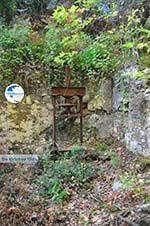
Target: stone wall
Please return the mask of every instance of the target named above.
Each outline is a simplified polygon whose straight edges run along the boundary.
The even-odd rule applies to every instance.
[[[48,93],[43,90],[39,90],[39,93],[37,97],[33,94],[27,95],[21,103],[17,104],[12,104],[3,99],[0,102],[0,138],[5,138],[10,147],[14,144],[25,144],[30,145],[32,144],[34,140],[38,139],[40,133],[41,133],[52,125],[52,108],[50,96],[49,97]]]
[[[88,127],[92,126],[95,127],[98,136],[103,137],[108,137],[112,135],[117,136],[119,140],[124,140],[127,146],[127,148],[133,152],[142,154],[146,156],[150,156],[150,87],[147,79],[139,79],[135,77],[137,70],[137,66],[130,66],[124,68],[120,71],[115,74],[113,81],[109,79],[104,80],[97,85],[99,88],[98,90],[96,86],[96,94],[94,98],[89,102],[88,107],[90,113],[85,118],[85,123]]]
[[[148,79],[138,79],[134,77],[137,70],[137,66],[131,66],[123,69],[115,74],[113,80],[111,78],[103,79],[99,81],[94,81],[87,85],[87,94],[84,100],[86,108],[84,110],[84,138],[89,140],[92,136],[107,137],[114,135],[120,140],[124,140],[126,142],[127,148],[133,152],[143,154],[146,156],[150,156],[150,83]],[[46,88],[39,90],[38,95],[29,95],[24,98],[23,102],[18,105],[11,104],[5,101],[1,101],[0,110],[0,137],[6,137],[9,143],[19,143],[30,144],[39,137],[39,134],[44,134],[48,129],[49,138],[52,136],[50,128],[52,127],[52,108],[49,90],[46,93]],[[78,135],[79,120],[78,119],[74,121],[69,121],[70,127],[59,129],[59,133],[62,134],[61,141],[65,141],[66,137],[70,140],[74,137],[75,140]],[[88,130],[93,132],[88,134]]]
[[[114,98],[114,109],[118,111],[116,111],[116,118],[124,131],[122,131],[124,139],[129,149],[134,152],[143,154],[146,156],[150,155],[150,98],[150,88],[148,84],[147,79],[139,79],[134,77],[137,69],[135,65],[134,67],[129,67],[122,70],[120,74],[121,78],[119,83],[120,89],[118,89],[118,82],[115,83],[113,96]],[[118,73],[114,78],[115,82],[118,78]],[[124,116],[120,119],[120,113]],[[114,126],[115,132],[118,132],[115,127]]]

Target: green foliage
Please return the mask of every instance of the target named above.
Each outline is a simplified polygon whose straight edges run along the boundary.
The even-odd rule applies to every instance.
[[[39,184],[40,189],[39,192],[43,195],[50,195],[53,200],[58,201],[62,200],[63,202],[68,196],[67,188],[66,186],[75,184],[76,186],[80,186],[80,187],[84,186],[85,183],[89,182],[90,178],[92,178],[94,173],[92,165],[89,163],[87,163],[80,158],[81,156],[85,151],[82,147],[81,147],[75,146],[70,153],[66,153],[58,159],[56,161],[52,161],[51,158],[51,154],[48,153],[43,155],[40,161],[43,169],[42,175],[38,176],[38,178],[34,181]]]
[[[7,82],[9,81],[16,75],[16,71],[18,71],[18,75],[21,69],[25,64],[29,62],[29,63],[33,62],[40,61],[42,56],[43,56],[43,44],[40,38],[38,40],[38,35],[36,40],[34,40],[34,35],[36,38],[36,34],[32,32],[30,27],[26,26],[17,25],[10,29],[6,28],[0,28],[0,80],[1,82],[4,78],[6,83]],[[4,80],[3,83],[4,85]]]
[[[105,44],[100,41],[102,40],[95,41],[92,45],[87,47],[84,51],[79,54],[78,61],[78,68],[81,68],[81,70],[88,72],[86,73],[90,72],[91,74],[91,71],[101,73],[105,75],[111,74],[116,68],[115,69],[114,58],[113,56],[110,49]]]
[[[115,168],[119,167],[121,162],[121,159],[120,158],[115,151],[111,150],[109,151],[109,155],[111,162],[112,166]]]
[[[137,8],[136,10],[132,10],[130,14],[126,16],[128,16],[127,22],[126,24],[122,23],[121,22],[119,31],[122,37],[124,37],[125,43],[123,43],[121,47],[122,49],[122,53],[124,56],[124,60],[126,61],[130,60],[129,61],[133,60],[137,62],[139,65],[140,66],[139,71],[138,71],[136,76],[142,78],[149,76],[143,72],[145,68],[149,68],[150,65],[149,62],[150,43],[149,39],[150,35],[150,31],[147,29],[143,28],[141,24],[140,25],[140,20],[138,16],[137,17],[138,12]]]
[[[92,18],[88,18],[88,20],[82,20],[82,15],[84,10],[81,9],[74,5],[71,8],[67,9],[65,7],[61,6],[56,8],[53,15],[54,20],[58,25],[59,27],[56,32],[59,37],[60,37],[59,42],[60,46],[59,51],[57,55],[55,54],[54,62],[61,66],[61,67],[65,65],[66,64],[70,65],[72,68],[76,66],[75,59],[78,58],[78,53],[81,51],[90,43],[91,39],[83,32],[83,28],[92,20]]]
[[[150,159],[146,158],[140,158],[135,161],[137,165],[138,164],[140,166],[140,170],[142,170],[142,171],[147,169],[148,170],[150,166]]]
[[[82,83],[86,81],[101,77],[111,76],[118,67],[121,64],[134,59],[138,61],[140,68],[137,74],[138,77],[145,77],[144,69],[149,67],[149,30],[141,27],[139,19],[137,16],[137,10],[133,10],[127,17],[127,23],[121,22],[119,25],[118,29],[114,28],[106,32],[102,32],[96,37],[88,35],[85,31],[85,28],[91,23],[92,23],[96,15],[94,14],[96,9],[97,0],[84,0],[82,1],[75,1],[75,4],[68,8],[61,6],[55,8],[51,22],[41,34],[34,32],[30,26],[16,25],[11,28],[6,27],[0,28],[0,81],[3,81],[3,84],[10,82],[19,78],[20,74],[24,74],[24,68],[28,64],[36,65],[42,68],[42,74],[47,77],[48,84],[62,85],[64,80],[65,75],[63,69],[64,65],[67,64],[72,68],[72,76],[73,84]],[[36,14],[44,9],[47,1],[37,1],[27,0],[22,3],[29,7],[33,7],[32,11]],[[8,7],[13,11],[16,9],[16,0],[11,0],[0,3],[0,10],[1,14],[5,14]],[[104,15],[102,14],[103,19],[113,18],[116,11],[115,3],[111,6],[111,13]],[[95,10],[91,12],[90,16],[86,17],[85,15],[91,7]]]
[[[105,153],[103,152],[108,151],[108,146],[104,143],[99,143],[97,146],[97,150],[101,153]]]
[[[74,159],[69,160],[65,159],[66,160],[60,160],[55,162],[52,166],[52,171],[53,175],[54,175],[61,179],[62,178],[66,178],[67,181],[69,178],[73,181],[80,184],[87,182],[90,177],[92,177],[93,173],[93,171],[90,165],[86,163],[84,163],[78,160],[73,158]]]
[[[116,69],[117,63],[113,54],[113,42],[116,41],[116,36],[114,40],[113,40],[112,36],[108,34],[103,34],[97,38],[93,38],[86,34],[82,29],[89,24],[93,19],[92,17],[87,19],[83,20],[82,16],[84,12],[84,8],[80,8],[74,5],[69,9],[67,9],[62,6],[57,8],[54,12],[53,17],[54,17],[54,21],[58,24],[58,28],[51,29],[51,27],[47,33],[47,36],[50,40],[47,51],[47,56],[45,56],[46,61],[52,63],[53,59],[58,66],[62,67],[66,64],[70,65],[70,67],[75,69],[79,72],[82,72],[83,75],[87,75],[92,73],[95,74],[100,74],[107,75],[112,73]]]
[[[44,62],[54,64],[61,68],[66,64],[70,65],[70,67],[77,71],[82,73],[82,75],[88,77],[87,75],[96,74],[99,76],[100,74],[105,75],[110,75],[115,70],[117,66],[117,62],[115,57],[113,53],[113,43],[116,42],[116,36],[113,37],[111,34],[105,33],[96,38],[92,38],[83,31],[83,28],[91,22],[93,18],[91,17],[86,20],[83,20],[82,15],[84,13],[84,9],[82,9],[74,5],[69,9],[67,9],[62,6],[57,8],[54,12],[53,17],[54,17],[54,21],[58,24],[58,28],[50,28],[46,35],[47,42],[46,43],[47,49],[46,54],[44,57]],[[72,76],[74,80],[76,80],[74,72]]]
[[[84,153],[85,150],[84,147],[80,146],[74,146],[71,151],[72,156],[73,155],[77,154],[81,154]]]
[[[39,177],[35,180],[35,183],[38,183],[39,187],[40,187],[39,194],[43,196],[49,196],[52,200],[57,202],[61,201],[65,201],[67,198],[69,194],[65,188],[63,186],[60,179],[53,177],[47,174],[45,174]]]
[[[125,173],[124,175],[120,176],[120,178],[122,185],[123,188],[126,189],[130,188],[136,185],[138,181],[137,179],[137,175],[134,173]]]
[[[109,154],[107,155],[109,156],[112,167],[116,168],[120,166],[121,160],[120,158],[114,150],[110,149],[110,148],[107,144],[103,143],[99,143],[97,146],[98,153],[99,152],[102,156],[105,152],[105,154]]]
[[[59,25],[63,25],[65,30],[68,32],[73,33],[78,32],[76,31],[81,32],[84,27],[86,26],[92,21],[92,17],[89,18],[84,20],[82,19],[82,15],[84,11],[84,8],[82,8],[82,9],[75,5],[72,5],[71,8],[68,9],[63,6],[58,6],[55,10],[53,14],[54,19],[57,24]]]
[[[68,195],[68,194],[67,190],[63,189],[62,185],[61,184],[60,180],[56,179],[57,180],[52,180],[52,184],[51,185],[47,190],[47,194],[51,196],[52,198],[52,200],[57,201],[65,201],[67,199]]]

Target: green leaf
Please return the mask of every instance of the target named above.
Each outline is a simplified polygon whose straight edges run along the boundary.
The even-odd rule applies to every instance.
[[[123,46],[123,47],[131,49],[132,48],[135,46],[135,42],[127,42],[121,46]]]

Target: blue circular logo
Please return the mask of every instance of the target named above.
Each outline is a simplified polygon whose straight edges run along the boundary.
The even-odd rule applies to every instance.
[[[17,103],[21,102],[24,97],[24,91],[22,87],[20,85],[16,84],[12,84],[8,86],[5,91],[5,96],[7,100],[11,103]]]

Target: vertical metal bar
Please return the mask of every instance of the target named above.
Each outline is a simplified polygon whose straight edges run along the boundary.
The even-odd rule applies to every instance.
[[[53,148],[55,151],[56,147],[56,97],[52,96],[52,100],[53,110]]]
[[[65,74],[66,72],[65,84],[63,84],[67,87],[69,87],[71,84],[71,71],[69,65],[65,65]]]
[[[82,97],[80,97],[80,140],[81,146],[83,143],[83,104]]]

